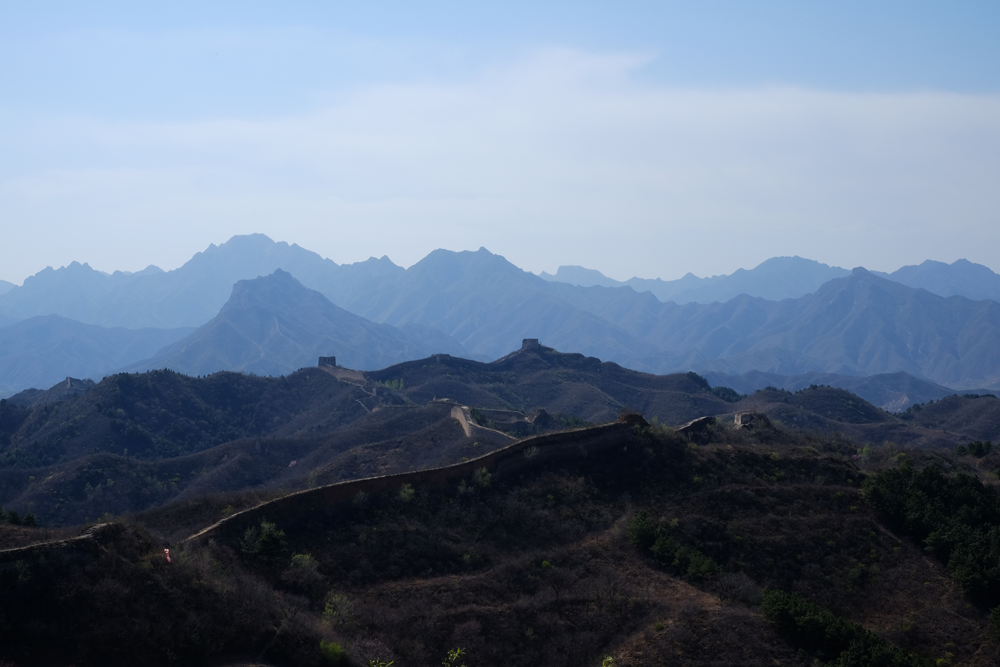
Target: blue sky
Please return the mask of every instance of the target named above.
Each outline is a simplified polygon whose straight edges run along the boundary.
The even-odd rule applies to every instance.
[[[0,3],[0,278],[16,282],[46,266],[84,260],[102,270],[176,267],[197,251],[239,233],[261,232],[347,263],[385,254],[405,267],[439,246],[456,250],[486,247],[532,272],[578,263],[620,278],[728,274],[776,255],[798,254],[832,264],[890,270],[930,258],[949,262],[964,257],[1000,271],[1000,39],[1000,2],[372,3],[184,3],[137,9],[134,3]]]

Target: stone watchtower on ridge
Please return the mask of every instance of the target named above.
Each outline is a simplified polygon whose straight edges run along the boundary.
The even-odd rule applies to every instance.
[[[522,346],[521,350],[526,350],[528,349],[540,347],[539,339],[535,338],[525,338],[522,342]]]
[[[319,357],[318,364],[319,367],[326,367],[324,366],[333,367],[337,367],[336,357],[332,356],[323,356]]]

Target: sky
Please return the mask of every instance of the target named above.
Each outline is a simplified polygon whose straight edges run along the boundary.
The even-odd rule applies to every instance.
[[[406,267],[435,249],[474,250],[483,246],[527,270],[554,272],[559,265],[583,265],[618,279],[727,274],[779,255],[798,255],[833,265],[891,271],[906,264],[967,258],[1000,272],[1000,2],[961,2],[530,2],[207,3],[23,2],[0,0],[0,278],[17,284],[43,268],[79,261],[105,271],[177,267],[210,244],[255,231],[309,249],[342,264],[385,255]]]

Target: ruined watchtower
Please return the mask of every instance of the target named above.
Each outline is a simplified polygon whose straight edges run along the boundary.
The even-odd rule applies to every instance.
[[[531,338],[525,338],[522,342],[522,350],[530,349],[531,348],[540,347],[539,339]]]
[[[336,357],[332,356],[323,356],[319,357],[318,364],[319,367],[326,367],[324,366],[333,367],[337,367]]]

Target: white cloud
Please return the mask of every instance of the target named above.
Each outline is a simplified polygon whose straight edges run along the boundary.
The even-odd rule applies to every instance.
[[[234,119],[184,123],[118,123],[93,119],[21,119],[0,129],[0,147],[18,159],[0,159],[0,216],[14,241],[0,250],[1,277],[16,281],[48,264],[87,260],[103,269],[137,269],[152,261],[171,269],[211,242],[254,230],[311,248],[341,263],[384,254],[407,266],[435,248],[473,249],[482,245],[535,272],[569,262],[598,268],[617,278],[727,273],[779,254],[798,254],[830,263],[889,270],[928,258],[951,261],[961,256],[1000,269],[992,254],[1000,245],[1000,97],[938,93],[858,94],[784,88],[729,90],[678,90],[643,83],[634,74],[648,58],[552,50],[504,67],[490,67],[463,81],[370,86],[339,96],[322,110],[273,119]]]

